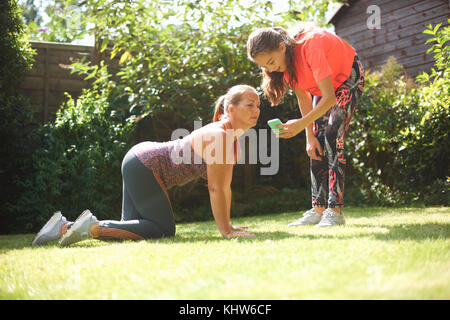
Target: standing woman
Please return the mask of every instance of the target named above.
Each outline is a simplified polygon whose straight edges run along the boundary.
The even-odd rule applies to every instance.
[[[57,211],[42,228],[33,241],[31,245],[39,245],[59,239],[59,246],[66,246],[87,238],[106,239],[123,239],[140,240],[154,238],[170,237],[175,235],[175,222],[171,204],[166,190],[176,185],[181,185],[200,177],[207,180],[212,212],[221,236],[228,237],[252,236],[254,234],[241,230],[247,227],[232,226],[230,219],[231,197],[231,184],[234,164],[237,158],[237,138],[250,128],[255,126],[260,113],[259,97],[254,88],[246,85],[238,85],[229,89],[226,94],[220,97],[216,103],[213,122],[198,129],[181,139],[165,142],[142,142],[131,148],[125,156],[122,163],[123,192],[122,209],[122,216],[120,221],[109,220],[99,221],[89,210],[85,210],[74,222],[70,222]]]
[[[263,81],[262,85],[265,95],[271,102],[272,106],[278,105],[287,91],[291,88],[296,94],[302,118],[290,120],[279,126],[282,138],[292,138],[306,128],[306,148],[310,160],[312,199],[312,209],[304,213],[300,219],[290,224],[290,226],[315,224],[320,227],[325,227],[345,224],[344,214],[341,209],[344,205],[344,183],[345,171],[344,140],[349,128],[350,119],[355,111],[364,87],[364,71],[354,48],[339,37],[323,29],[301,26],[293,36],[280,27],[258,29],[250,35],[247,44],[248,57],[262,68]]]

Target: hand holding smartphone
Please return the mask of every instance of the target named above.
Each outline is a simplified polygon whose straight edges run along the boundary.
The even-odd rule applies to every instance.
[[[281,133],[279,132],[280,128],[275,127],[282,124],[281,120],[277,118],[274,119],[270,120],[267,122],[269,126],[274,132],[274,133],[277,137],[284,134],[284,132]]]

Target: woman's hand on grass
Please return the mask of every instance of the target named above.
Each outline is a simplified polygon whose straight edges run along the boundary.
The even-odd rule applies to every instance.
[[[231,225],[232,230],[244,230],[249,228],[246,226],[235,226]]]
[[[245,237],[253,237],[254,235],[254,234],[249,232],[243,231],[234,231],[236,232],[231,232],[225,235],[226,238]]]

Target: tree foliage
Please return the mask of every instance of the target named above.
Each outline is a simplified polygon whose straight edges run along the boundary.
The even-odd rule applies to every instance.
[[[24,9],[23,17],[26,22],[27,30],[31,40],[57,42],[71,43],[78,40],[82,40],[88,33],[86,22],[86,17],[87,9],[85,0],[53,0],[53,3],[46,2],[48,5],[40,10],[35,5],[34,0],[28,0],[26,4],[22,6]],[[43,13],[46,15],[46,21],[44,24]]]
[[[29,45],[27,35],[24,30],[24,26],[22,22],[20,9],[14,0],[0,1],[0,50],[2,57],[0,61],[0,111],[1,115],[0,122],[0,205],[2,209],[0,213],[0,232],[7,228],[13,218],[10,208],[17,200],[23,190],[16,182],[25,178],[29,168],[29,156],[33,149],[28,139],[28,132],[34,124],[33,110],[27,98],[19,94],[16,89],[26,73],[31,69],[32,65],[34,52]]]

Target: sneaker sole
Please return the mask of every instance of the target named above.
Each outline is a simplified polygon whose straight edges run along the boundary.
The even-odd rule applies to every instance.
[[[288,224],[288,227],[305,226],[316,225],[320,222],[312,223],[297,223],[293,222],[295,223]]]
[[[345,224],[345,222],[343,223],[331,225],[319,225],[319,224],[314,227],[321,228],[331,227],[338,226],[344,226]]]
[[[60,221],[62,217],[62,215],[60,211],[56,211],[53,215],[41,229],[36,236],[32,242],[32,246],[37,246],[42,244],[46,242],[40,242],[45,239],[42,238],[43,234],[44,235],[54,228]],[[53,240],[48,240],[51,241]]]
[[[90,220],[92,216],[92,214],[89,210],[85,210],[75,221],[71,228],[67,230],[67,231],[60,240],[58,244],[60,245],[58,246],[67,246],[74,243],[82,240],[88,236],[88,232],[81,232],[76,229],[79,224],[83,225],[86,220]]]

